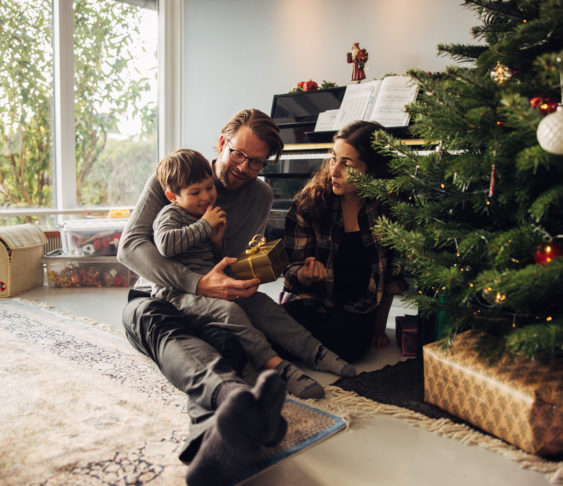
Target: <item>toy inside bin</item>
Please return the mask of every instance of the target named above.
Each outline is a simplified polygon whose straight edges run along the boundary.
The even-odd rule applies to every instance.
[[[61,237],[63,254],[75,256],[116,256],[117,250],[122,233],[128,220],[129,219],[97,219],[69,220],[60,225]]]
[[[135,284],[138,277],[136,274],[120,263],[116,261],[115,257],[78,257],[62,255],[59,249],[44,255],[43,259],[47,267],[47,275],[49,287],[58,288],[103,287],[129,287]]]

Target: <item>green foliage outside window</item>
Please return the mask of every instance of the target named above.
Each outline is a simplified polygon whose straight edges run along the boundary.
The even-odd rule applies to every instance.
[[[146,179],[147,168],[156,162],[156,103],[145,101],[142,95],[150,91],[150,81],[147,77],[129,76],[135,41],[141,33],[137,8],[121,2],[86,0],[76,0],[74,4],[74,99],[77,199],[79,205],[109,204],[113,203],[134,204],[136,194],[126,201],[107,192],[116,171],[133,174],[143,170]],[[7,0],[0,3],[0,207],[52,207],[54,190],[53,157],[53,107],[52,4],[50,0]],[[135,138],[112,144],[123,153],[134,156],[118,159],[114,153],[108,153],[110,134],[118,130],[118,122],[126,116],[141,120],[141,128]],[[147,140],[152,140],[152,148],[147,146]]]

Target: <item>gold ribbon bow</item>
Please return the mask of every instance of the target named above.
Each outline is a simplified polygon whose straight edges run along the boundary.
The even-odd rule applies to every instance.
[[[266,238],[261,234],[256,234],[248,244],[249,248],[244,252],[248,255],[250,255],[256,253],[266,244]]]

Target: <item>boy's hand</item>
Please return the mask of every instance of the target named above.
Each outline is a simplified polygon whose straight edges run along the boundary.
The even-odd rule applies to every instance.
[[[211,241],[215,247],[220,248],[223,246],[223,240],[226,227],[226,222],[220,222],[215,228],[214,227],[212,231],[211,238],[210,236]]]
[[[209,206],[206,211],[202,217],[204,219],[209,223],[213,230],[215,230],[217,226],[222,225],[220,224],[226,225],[226,212],[218,206],[214,207]]]

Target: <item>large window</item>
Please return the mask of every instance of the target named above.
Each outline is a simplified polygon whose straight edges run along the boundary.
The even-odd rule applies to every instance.
[[[81,207],[120,207],[133,205],[158,159],[157,90],[159,67],[158,9],[156,0],[1,0],[0,5],[0,211],[28,208],[63,210]],[[1,218],[0,224],[21,222],[23,217]],[[37,221],[28,212],[23,219]]]
[[[1,207],[49,206],[53,205],[53,166],[52,94],[53,90],[52,10],[48,1],[3,0],[0,4],[0,201]]]
[[[119,1],[75,0],[73,4],[74,18],[74,93],[76,180],[76,197],[78,205],[133,205],[157,160],[157,123],[158,20],[155,0],[143,3],[143,8]]]

